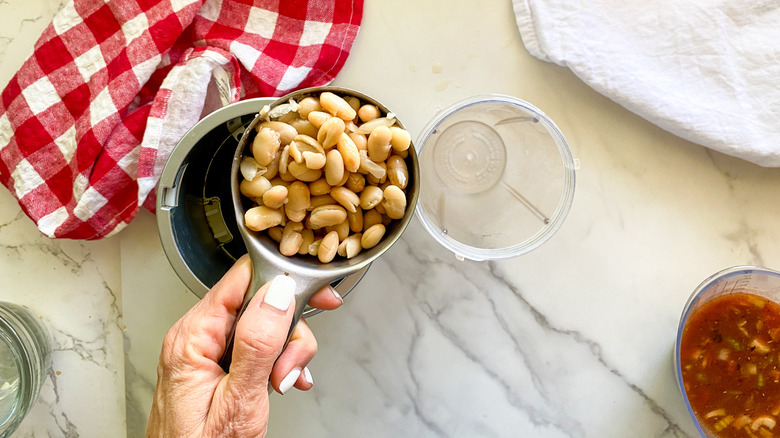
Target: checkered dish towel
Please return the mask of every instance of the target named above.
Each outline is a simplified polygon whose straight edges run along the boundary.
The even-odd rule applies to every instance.
[[[221,106],[248,97],[279,96],[296,89],[329,83],[343,65],[358,31],[362,15],[362,0],[153,0],[72,0],[57,14],[35,45],[34,52],[0,95],[0,180],[12,193],[43,234],[54,238],[98,239],[120,230],[132,220],[142,206],[154,212],[156,184],[166,160],[179,139],[204,115]]]

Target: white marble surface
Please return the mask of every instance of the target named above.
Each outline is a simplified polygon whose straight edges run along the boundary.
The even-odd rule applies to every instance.
[[[439,109],[474,94],[501,93],[523,98],[545,111],[560,126],[580,164],[574,203],[565,225],[544,247],[519,258],[492,263],[461,262],[434,242],[416,220],[400,241],[374,265],[341,310],[309,319],[321,345],[311,368],[316,385],[311,392],[274,397],[269,436],[612,437],[694,437],[696,433],[682,403],[671,372],[671,354],[679,314],[688,296],[701,280],[727,266],[750,263],[780,268],[779,202],[780,170],[761,168],[683,141],[661,130],[591,90],[567,70],[532,58],[524,49],[508,1],[459,2],[456,7],[447,0],[382,2],[367,0],[362,28],[346,66],[334,83],[364,91],[391,107],[415,136]],[[156,284],[123,276],[129,359],[139,379],[131,392],[137,412],[148,410],[156,349],[165,330],[193,301],[173,279],[156,245],[152,215],[138,219],[122,236],[123,272],[156,264]],[[155,296],[171,310],[156,309],[142,324],[131,320],[147,313]],[[156,254],[153,262],[141,254]]]
[[[123,436],[125,432],[124,366],[120,258],[120,241],[116,238],[95,242],[57,241],[44,237],[21,210],[10,193],[3,187],[0,191],[0,277],[3,283],[0,299],[26,306],[42,319],[51,333],[53,349],[51,370],[42,388],[39,399],[14,435],[21,437],[74,437]],[[0,87],[4,87],[31,52],[34,43],[60,6],[58,1],[0,1]]]
[[[560,126],[580,164],[574,202],[566,223],[548,243],[528,255],[498,262],[461,262],[437,244],[415,220],[400,241],[373,266],[342,309],[309,319],[321,348],[310,367],[316,384],[309,393],[292,392],[272,400],[270,436],[593,437],[694,437],[696,433],[680,399],[671,370],[671,352],[681,307],[699,282],[719,269],[738,264],[757,264],[780,269],[780,169],[766,169],[690,144],[657,128],[588,88],[566,69],[534,59],[524,49],[507,0],[451,3],[445,0],[383,2],[366,0],[362,30],[336,84],[360,89],[389,105],[415,136],[438,110],[474,94],[501,93],[523,98],[542,109]],[[142,436],[153,390],[157,357],[164,332],[197,300],[176,277],[161,250],[154,217],[145,212],[115,238],[100,242],[53,242],[40,237],[7,193],[1,195],[0,217],[1,270],[15,299],[46,315],[61,330],[54,374],[20,436],[118,436],[110,431],[124,426],[122,391],[127,394],[127,436]],[[0,1],[2,77],[5,84],[34,36],[18,42],[16,26],[40,30],[58,3]],[[117,361],[121,338],[118,300],[121,288],[126,372]]]

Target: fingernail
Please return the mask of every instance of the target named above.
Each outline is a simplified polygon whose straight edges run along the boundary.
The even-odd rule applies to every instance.
[[[305,381],[309,383],[311,385],[313,385],[313,381],[311,373],[308,367],[304,367],[303,372],[304,377]]]
[[[272,280],[264,297],[264,302],[282,311],[286,311],[290,305],[294,297],[294,293],[296,285],[295,280],[288,276],[282,275],[278,275]]]
[[[341,296],[336,290],[335,288],[331,287],[330,286],[331,291],[339,300],[343,302],[343,298]]]
[[[301,369],[295,367],[282,381],[279,386],[280,395],[288,391],[292,387],[299,377],[301,373]]]

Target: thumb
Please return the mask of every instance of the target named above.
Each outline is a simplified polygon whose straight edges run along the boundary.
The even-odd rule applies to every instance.
[[[239,320],[236,327],[232,362],[229,375],[230,384],[240,388],[242,392],[257,391],[267,396],[267,385],[272,368],[276,360],[281,353],[288,338],[294,309],[296,282],[291,277],[280,275],[262,287],[252,299]]]

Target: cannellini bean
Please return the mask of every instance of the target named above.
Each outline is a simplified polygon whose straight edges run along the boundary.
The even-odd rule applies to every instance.
[[[392,148],[396,151],[407,151],[411,144],[411,137],[409,133],[404,129],[393,125],[390,129],[392,136],[390,141]]]
[[[282,241],[281,240],[283,235],[283,227],[277,226],[273,227],[272,227],[267,230],[269,235],[274,241],[278,243]]]
[[[281,155],[281,151],[278,151],[271,163],[266,166],[266,170],[263,176],[270,180],[271,180],[278,175],[279,165]]]
[[[368,249],[372,248],[378,244],[385,233],[386,228],[382,223],[378,223],[368,228],[362,235],[361,244],[364,249]]]
[[[357,233],[363,231],[363,213],[362,209],[358,208],[355,212],[347,212],[347,221],[349,225],[350,230]]]
[[[345,96],[344,98],[347,103],[351,106],[353,110],[358,111],[361,105],[360,101],[357,97],[353,96]]]
[[[349,172],[345,172],[342,178],[337,185],[338,186],[343,186],[347,181],[351,173]]]
[[[365,210],[370,210],[374,208],[379,205],[382,201],[383,197],[383,190],[375,186],[366,186],[359,196],[360,204],[361,208]]]
[[[337,117],[331,117],[323,123],[318,132],[317,139],[322,145],[323,148],[328,149],[336,146],[339,138],[345,129],[345,124],[343,120]]]
[[[316,138],[319,129],[306,119],[297,118],[289,124],[295,129],[298,134],[302,135],[306,135],[311,137]]]
[[[290,156],[297,162],[301,163],[303,160],[302,153],[306,151],[321,153],[325,152],[321,144],[315,138],[305,135],[296,135],[290,145]]]
[[[363,175],[356,173],[349,173],[347,181],[346,181],[344,186],[356,193],[360,193],[364,188],[366,184],[365,178]]]
[[[300,232],[304,229],[300,222],[294,222],[290,221],[285,225],[280,243],[280,252],[286,256],[291,256],[297,254],[303,240],[303,238]]]
[[[327,120],[332,117],[329,113],[322,111],[313,111],[308,114],[307,120],[319,130]]]
[[[345,220],[344,222],[331,226],[325,227],[326,232],[335,231],[337,232],[339,237],[339,241],[342,241],[348,237],[350,232],[350,229],[347,221]]]
[[[298,147],[304,146],[302,150],[306,150],[323,153],[325,152],[325,150],[319,141],[314,137],[306,135],[296,135],[294,139],[295,142],[302,143],[302,145]]]
[[[316,230],[317,229],[339,224],[345,221],[347,216],[346,210],[342,207],[337,205],[322,205],[324,206],[319,206],[313,209],[310,216],[311,228]]]
[[[318,196],[330,193],[331,185],[327,183],[327,181],[324,177],[310,183],[309,184],[310,196]]]
[[[304,151],[302,154],[306,167],[312,170],[317,170],[321,169],[325,166],[326,162],[326,157],[324,153],[307,151]]]
[[[308,185],[300,181],[293,182],[287,189],[288,191],[287,199],[288,197],[287,207],[293,210],[307,210],[310,206],[310,191]]]
[[[380,112],[378,108],[374,105],[370,104],[364,104],[358,109],[357,114],[359,118],[363,122],[367,122],[375,119],[380,117]]]
[[[382,126],[389,127],[395,124],[395,118],[385,117],[381,117],[362,124],[358,128],[355,132],[359,134],[364,134],[368,135],[377,127]]]
[[[251,180],[242,180],[239,186],[241,194],[247,197],[254,198],[261,198],[267,190],[271,188],[271,184],[269,180],[263,176],[259,176]]]
[[[362,234],[358,233],[349,236],[343,240],[337,249],[337,253],[343,257],[350,259],[354,257],[359,254],[362,250],[361,242]]]
[[[338,233],[335,231],[331,231],[323,237],[318,246],[317,253],[318,259],[323,263],[328,263],[334,259],[337,253],[339,242]]]
[[[289,149],[290,156],[297,164],[304,164],[306,168],[313,170],[321,169],[325,164],[325,153],[323,148],[318,141],[311,137],[304,135],[297,135],[290,144]]]
[[[396,155],[402,158],[406,159],[408,156],[408,149],[403,151],[399,151],[394,149],[393,151],[393,155]]]
[[[348,212],[355,212],[360,206],[360,199],[358,195],[352,191],[347,188],[338,186],[340,187],[333,187],[330,192],[331,197],[344,207]]]
[[[345,99],[331,92],[324,92],[320,94],[320,106],[334,116],[338,117],[346,121],[353,120],[357,114],[355,110],[349,104]]]
[[[288,187],[292,183],[282,179],[280,176],[278,176],[270,180],[272,186],[281,186]]]
[[[356,172],[361,164],[360,154],[355,144],[347,134],[342,132],[337,143],[337,150],[341,153],[344,163],[345,169],[350,172]]]
[[[297,178],[293,175],[288,172],[284,173],[281,173],[279,174],[280,178],[289,184],[297,180]]]
[[[384,189],[383,196],[382,206],[385,210],[387,215],[390,219],[400,219],[404,217],[407,202],[405,193],[398,187],[394,185],[391,185]]]
[[[315,181],[309,182],[309,192],[312,196],[316,196],[325,195],[330,193],[330,185],[326,179],[323,177]]]
[[[289,208],[289,206],[285,205],[284,210],[286,216],[290,221],[297,222],[301,222],[306,219],[307,211],[305,210],[294,210]]]
[[[310,209],[312,210],[317,207],[325,205],[333,205],[338,203],[328,194],[325,195],[313,196],[310,201]]]
[[[316,181],[318,179],[322,176],[322,171],[318,169],[310,169],[304,164],[300,164],[294,161],[293,161],[288,164],[288,170],[291,175],[301,181],[310,182]]]
[[[264,205],[272,209],[278,209],[282,207],[287,201],[288,193],[288,188],[282,185],[275,185],[270,188],[263,194],[262,199]]]
[[[252,144],[252,153],[255,159],[260,165],[265,166],[269,165],[274,159],[281,145],[279,133],[269,128],[261,128],[255,137]]]
[[[342,257],[346,257],[346,243],[345,238],[344,240],[340,240],[340,242],[337,248],[337,255],[341,256]]]
[[[254,231],[261,231],[281,224],[284,220],[282,212],[277,209],[273,209],[266,206],[258,206],[248,209],[245,213],[245,223],[248,228]]]
[[[266,121],[259,124],[256,128],[258,132],[263,128],[268,128],[278,133],[281,145],[285,145],[289,144],[298,133],[294,127],[287,123],[279,121]]]
[[[302,241],[299,248],[297,252],[299,255],[303,255],[308,254],[308,249],[310,245],[314,242],[314,235],[313,230],[309,229],[303,229],[300,233],[302,237]]]
[[[367,139],[366,135],[354,133],[353,131],[353,133],[349,133],[348,136],[352,139],[356,146],[359,151],[361,150],[366,151],[367,149]]]
[[[387,159],[387,166],[388,178],[391,184],[395,185],[402,189],[405,189],[408,183],[408,169],[404,159],[394,154]]]
[[[318,99],[313,97],[307,97],[298,102],[298,113],[302,118],[306,119],[312,111],[322,111],[322,108]]]
[[[375,210],[374,208],[363,213],[363,231],[365,232],[372,226],[378,224],[382,224],[383,219],[383,215]]]
[[[325,178],[328,184],[332,186],[338,185],[344,175],[345,171],[343,158],[340,152],[334,149],[327,152],[326,156],[325,173]]]
[[[318,254],[319,247],[322,240],[323,239],[315,239],[308,247],[308,254],[312,256],[317,256]]]
[[[377,163],[385,161],[388,157],[392,148],[390,143],[392,135],[390,128],[383,126],[379,126],[370,133],[367,142],[367,149],[368,157],[373,161]]]

